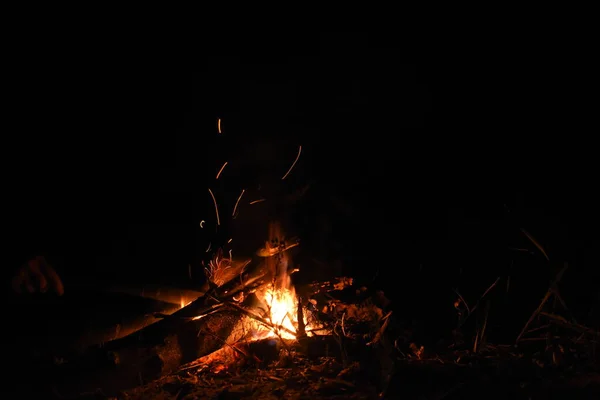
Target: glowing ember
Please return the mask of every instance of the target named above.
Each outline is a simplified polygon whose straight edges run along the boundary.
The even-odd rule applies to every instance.
[[[220,169],[217,174],[215,179],[218,180],[221,174],[228,163],[229,162],[225,162]]]
[[[302,150],[302,146],[300,144],[299,149],[297,155],[293,163],[289,169],[286,173],[281,179],[284,180],[290,173],[296,164],[301,154]]]

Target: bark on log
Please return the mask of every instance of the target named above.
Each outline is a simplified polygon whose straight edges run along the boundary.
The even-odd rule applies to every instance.
[[[167,323],[156,323],[144,329],[139,333],[109,343],[104,347],[93,350],[71,365],[67,365],[60,374],[61,381],[57,391],[63,395],[93,391],[99,387],[107,394],[114,394],[122,390],[140,385],[175,371],[182,365],[220,349],[240,319],[240,312],[224,307],[218,311],[196,320],[172,319]]]
[[[100,387],[108,394],[136,386],[175,371],[180,366],[220,349],[240,319],[240,311],[224,306],[221,301],[229,301],[243,294],[247,300],[243,302],[244,308],[254,309],[256,296],[248,296],[248,293],[270,282],[267,278],[266,269],[262,268],[247,275],[245,280],[235,280],[221,287],[212,289],[207,294],[169,316],[126,337],[109,342],[100,348],[94,348],[80,358],[64,366],[58,373],[58,392],[64,395],[91,391]],[[192,319],[200,315],[204,317],[197,319]],[[260,309],[256,309],[256,313],[260,314]]]

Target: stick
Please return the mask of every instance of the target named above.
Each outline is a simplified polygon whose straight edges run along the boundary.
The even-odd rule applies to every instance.
[[[386,319],[376,334],[372,341],[371,341],[366,345],[369,346],[378,343],[381,339],[385,331],[388,326],[391,319],[391,318],[388,317],[390,316],[392,312],[391,311],[382,319]]]
[[[541,311],[540,315],[544,316],[552,320],[552,322],[563,327],[582,333],[587,334],[594,336],[600,337],[600,332],[593,329],[580,324],[574,323],[570,323],[564,319],[564,317],[559,316]]]
[[[488,300],[486,303],[486,310],[484,318],[484,323],[482,329],[478,333],[476,337],[476,338],[473,351],[475,353],[477,353],[479,348],[479,342],[483,340],[485,333],[487,325],[487,321],[489,313],[490,306],[490,302]]]
[[[306,333],[304,319],[303,309],[302,304],[301,297],[298,297],[297,304],[297,313],[298,327],[297,338],[302,338],[306,337]]]
[[[230,302],[226,302],[225,304],[239,311],[245,315],[256,320],[270,329],[276,332],[276,329],[280,329],[295,336],[296,336],[296,333],[289,329],[283,326],[277,326],[268,322],[268,321],[256,314],[234,303]]]
[[[539,242],[529,233],[525,230],[526,229],[521,228],[521,232],[530,240],[543,255],[546,259],[549,262],[549,258],[546,252]]]
[[[555,287],[561,280],[564,273],[568,268],[568,264],[566,262],[563,267],[556,276],[554,280],[550,286],[536,310],[532,314],[528,320],[520,333],[516,340],[517,344],[521,338],[529,326],[529,325],[541,311],[544,306],[553,292]]]
[[[467,316],[458,327],[459,328],[463,326],[466,322],[469,317],[477,308],[483,298],[495,287],[498,282],[500,278],[499,276],[486,290],[480,298],[475,304],[472,309],[468,310],[468,305],[467,304],[459,293],[455,290],[455,291],[463,301],[467,307],[467,311],[468,311]]]
[[[536,310],[533,312],[520,333],[517,338],[516,341],[518,343],[525,332],[528,328],[530,323],[532,322],[542,309],[545,304],[549,298],[552,292],[552,289],[548,289],[545,295]]]

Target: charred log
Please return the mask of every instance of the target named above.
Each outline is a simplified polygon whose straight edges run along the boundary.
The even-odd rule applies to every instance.
[[[105,391],[117,391],[136,386],[175,371],[179,366],[211,353],[223,347],[225,341],[239,321],[241,314],[240,309],[225,305],[238,304],[234,299],[246,298],[240,305],[246,310],[255,311],[257,315],[261,312],[255,297],[248,294],[265,284],[263,270],[259,270],[248,276],[244,283],[237,281],[211,290],[203,296],[180,310],[126,337],[109,342],[100,347],[91,348],[86,354],[62,367],[58,372],[58,379],[63,382],[60,386],[59,392],[64,393],[68,392],[79,393],[92,390],[96,387],[103,387]]]
[[[65,394],[70,393],[74,394],[91,391],[98,387],[102,387],[104,391],[113,393],[140,385],[175,371],[179,366],[216,351],[224,346],[225,341],[240,319],[240,313],[228,307],[197,320],[179,320],[176,325],[154,324],[139,334],[115,341],[104,347],[91,351],[85,356],[64,368],[60,373],[61,383],[57,389],[59,393]]]

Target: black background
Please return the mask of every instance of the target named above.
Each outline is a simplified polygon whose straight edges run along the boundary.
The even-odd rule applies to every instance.
[[[404,58],[402,49],[391,40],[369,34],[325,33],[297,42],[256,41],[218,48],[187,60],[106,50],[51,52],[38,63],[19,66],[5,80],[12,88],[3,148],[5,227],[8,240],[5,268],[8,276],[28,254],[43,251],[51,255],[67,282],[73,276],[188,285],[188,263],[198,269],[208,242],[226,239],[230,231],[214,233],[214,209],[207,188],[213,186],[223,198],[234,201],[243,185],[276,180],[292,163],[301,144],[302,156],[286,183],[289,191],[310,181],[313,195],[295,215],[294,225],[309,243],[317,244],[324,214],[332,231],[324,240],[336,241],[342,272],[384,289],[401,304],[419,304],[427,309],[452,307],[455,287],[476,299],[496,277],[511,275],[515,294],[511,309],[530,310],[543,294],[555,270],[565,261],[573,263],[565,282],[572,301],[580,305],[585,315],[597,297],[596,157],[592,130],[585,129],[587,116],[580,73],[531,62],[494,64],[440,60],[423,63]],[[546,247],[553,263],[550,267],[518,230],[525,227]],[[228,183],[215,184],[214,176],[224,161],[230,162],[222,179],[231,171]],[[352,211],[341,213],[332,198],[340,199]],[[241,231],[234,239],[236,243],[253,233]],[[217,134],[217,118],[221,118],[223,134]],[[531,248],[533,254],[508,249]]]

